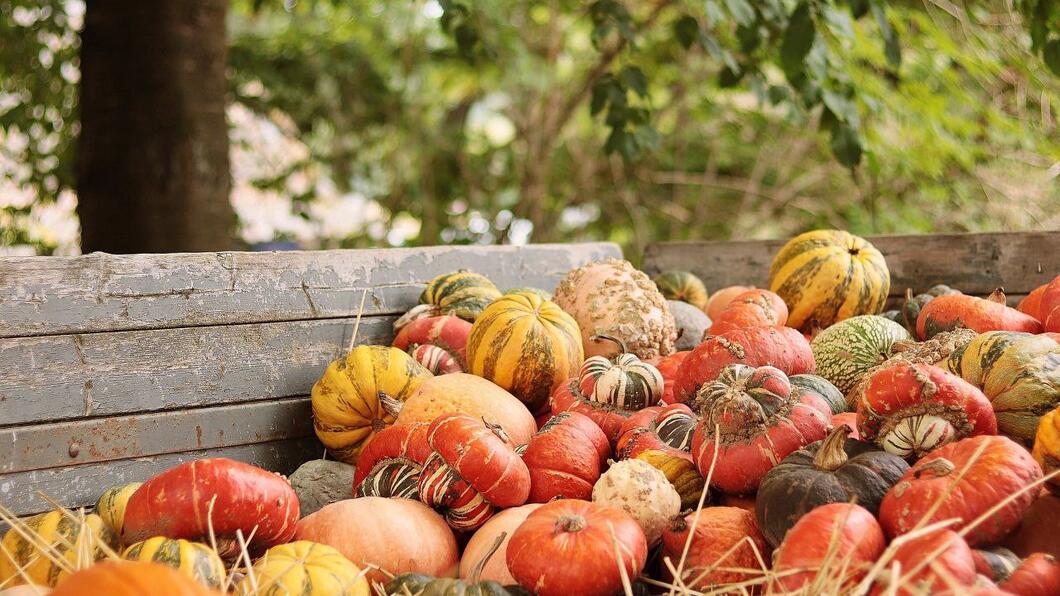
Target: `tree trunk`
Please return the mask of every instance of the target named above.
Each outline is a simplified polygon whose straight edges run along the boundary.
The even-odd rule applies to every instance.
[[[147,252],[206,251],[232,248],[235,219],[229,200],[228,132],[225,116],[227,54],[225,32],[226,0],[91,0],[87,5],[81,52],[81,127],[77,173],[83,252],[102,251],[116,253]]]

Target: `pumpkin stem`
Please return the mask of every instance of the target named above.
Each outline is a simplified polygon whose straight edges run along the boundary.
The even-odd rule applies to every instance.
[[[1007,299],[1003,287],[997,287],[987,298],[989,301],[1004,305],[1007,305]]]
[[[675,533],[684,533],[688,528],[688,523],[686,517],[682,512],[670,519],[669,526],[670,530]]]
[[[817,469],[827,471],[834,471],[844,464],[848,458],[844,448],[846,438],[852,430],[848,424],[841,424],[834,429],[824,440],[821,446],[818,450],[814,458],[813,463]]]
[[[403,405],[401,401],[394,398],[382,391],[378,391],[376,397],[386,413],[395,418],[398,416],[402,409]]]
[[[511,444],[511,438],[506,432],[500,424],[490,422],[483,416],[481,419],[484,425],[495,435],[506,444]]]
[[[469,583],[473,585],[479,583],[482,571],[488,562],[500,547],[507,535],[507,531],[503,531],[498,535],[493,543],[480,560],[476,563],[469,576]]]
[[[914,478],[919,479],[924,472],[929,472],[936,477],[942,477],[952,473],[955,469],[955,464],[944,458],[936,458],[920,466],[914,473]]]
[[[590,337],[590,340],[594,342],[598,342],[602,340],[607,341],[613,342],[619,346],[622,353],[628,353],[627,346],[624,341],[618,338],[609,335],[603,334],[595,334]]]
[[[586,528],[586,522],[583,516],[577,515],[564,515],[556,519],[554,531],[557,532],[580,532]]]

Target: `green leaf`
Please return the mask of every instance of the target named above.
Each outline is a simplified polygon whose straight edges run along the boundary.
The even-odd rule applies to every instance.
[[[700,32],[699,24],[694,17],[686,14],[675,20],[672,26],[674,35],[680,44],[686,49],[690,48],[698,39]]]
[[[829,5],[822,6],[822,14],[827,25],[832,32],[838,36],[849,38],[853,38],[855,34],[850,14],[845,11]]]
[[[727,67],[734,72],[738,72],[741,70],[731,52],[723,48],[715,37],[704,31],[700,31],[699,42],[708,52],[712,58],[721,62]]]
[[[898,35],[887,18],[883,5],[877,0],[871,0],[871,11],[877,23],[884,41],[884,49],[886,58],[889,64],[894,68],[899,68],[901,61],[901,51],[898,39]]]
[[[779,85],[771,85],[767,91],[767,96],[769,100],[773,105],[777,105],[790,98],[790,91],[788,87]]]
[[[725,0],[726,7],[733,18],[739,25],[750,25],[755,21],[756,17],[754,9],[748,0]]]
[[[648,79],[642,70],[635,66],[624,66],[619,76],[624,85],[633,90],[639,97],[646,97],[648,94]]]
[[[859,120],[856,104],[851,98],[825,88],[821,93],[821,99],[830,112],[834,114],[837,119],[842,122],[857,125]]]
[[[862,146],[860,137],[857,130],[845,123],[837,122],[832,125],[831,130],[831,148],[838,161],[845,166],[853,168],[860,163],[862,154]]]
[[[813,46],[816,34],[816,30],[811,16],[809,2],[801,2],[792,14],[781,43],[781,57],[782,67],[790,82],[799,78],[803,70],[805,57]]]
[[[732,69],[727,66],[719,73],[718,85],[723,88],[730,88],[736,86],[743,77],[745,73],[740,69]]]
[[[1052,39],[1045,44],[1042,51],[1043,59],[1052,72],[1060,77],[1060,39]]]

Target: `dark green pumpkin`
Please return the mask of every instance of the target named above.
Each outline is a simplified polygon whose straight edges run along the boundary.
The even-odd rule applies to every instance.
[[[825,378],[814,374],[806,373],[790,376],[789,380],[793,389],[797,388],[801,391],[815,394],[828,403],[834,415],[848,411],[848,405],[843,393]]]
[[[919,294],[913,296],[912,289],[907,289],[905,299],[899,311],[900,315],[896,321],[903,325],[914,337],[916,333],[917,320],[921,311],[926,304],[935,298],[940,296],[954,294],[960,294],[961,292],[948,286],[942,284],[938,284]]]
[[[656,276],[653,280],[665,299],[686,302],[701,310],[705,309],[709,296],[704,284],[696,275],[686,271],[666,271]]]
[[[832,503],[846,503],[856,498],[856,503],[876,515],[881,501],[888,490],[898,482],[909,466],[902,458],[879,450],[874,445],[847,438],[851,428],[840,424],[826,439],[811,444],[789,455],[763,477],[756,498],[756,516],[759,527],[768,541],[775,547],[780,544],[788,530],[804,515],[817,507]]]
[[[458,579],[450,578],[437,578],[421,574],[407,573],[395,577],[385,585],[385,592],[390,595],[441,596],[529,596],[529,592],[518,586],[506,587],[495,581],[490,580],[473,583]]]

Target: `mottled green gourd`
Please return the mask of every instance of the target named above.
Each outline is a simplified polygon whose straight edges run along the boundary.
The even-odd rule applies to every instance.
[[[665,299],[686,302],[702,310],[706,307],[709,297],[706,287],[698,277],[690,272],[684,271],[665,271],[652,279]]]
[[[168,566],[205,585],[217,589],[224,587],[226,578],[226,572],[224,563],[215,551],[205,544],[179,539],[172,539],[159,536],[130,545],[122,554],[122,558],[127,560],[158,563]]]
[[[910,339],[910,334],[902,325],[878,315],[860,315],[840,322],[819,333],[811,343],[816,365],[816,373],[836,386],[845,396],[868,371],[890,357],[892,344],[897,341]]]
[[[443,314],[454,315],[471,322],[492,302],[501,296],[501,293],[491,280],[482,275],[464,269],[451,273],[437,276],[428,283],[420,297],[420,303],[436,305]]]

